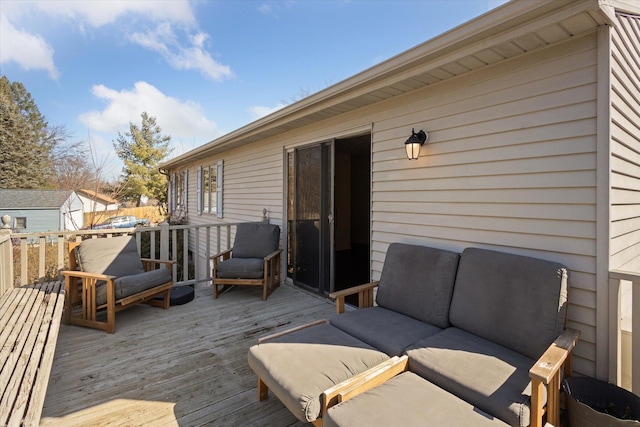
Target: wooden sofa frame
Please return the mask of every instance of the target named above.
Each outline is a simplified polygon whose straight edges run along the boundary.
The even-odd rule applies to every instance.
[[[65,286],[66,296],[63,320],[65,324],[73,324],[103,330],[109,333],[115,333],[115,313],[136,304],[143,303],[168,309],[170,304],[170,292],[173,285],[172,281],[120,299],[115,299],[115,281],[117,277],[108,275],[91,273],[79,271],[74,250],[82,242],[69,242],[69,269],[61,272],[65,279]],[[158,265],[163,265],[171,271],[174,261],[146,259],[141,259],[145,271],[150,271]],[[105,281],[107,288],[107,303],[102,305],[96,304],[96,286],[98,281]],[[98,312],[106,309],[107,321],[102,321],[97,318]],[[154,299],[159,296],[164,296],[162,301]]]
[[[566,328],[556,339],[530,369],[529,374],[532,382],[531,401],[531,427],[541,427],[546,424],[543,421],[545,414],[548,423],[554,426],[560,426],[560,394],[561,380],[563,376],[572,376],[572,352],[581,334],[580,331]],[[408,359],[405,355],[372,371],[374,375],[361,377],[357,380],[351,381],[347,384],[342,383],[334,388],[340,388],[330,406],[346,400],[373,388],[407,369]],[[375,281],[370,283],[332,293],[328,296],[336,301],[336,310],[338,314],[345,313],[345,297],[358,294],[358,308],[374,307],[374,291],[380,282]],[[547,405],[543,402],[544,388],[547,394]]]

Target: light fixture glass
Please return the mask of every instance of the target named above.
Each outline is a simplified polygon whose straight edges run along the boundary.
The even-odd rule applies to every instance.
[[[417,160],[419,156],[420,151],[420,147],[427,141],[428,135],[421,129],[417,134],[413,128],[412,133],[410,137],[406,140],[405,145],[406,155],[409,160]]]

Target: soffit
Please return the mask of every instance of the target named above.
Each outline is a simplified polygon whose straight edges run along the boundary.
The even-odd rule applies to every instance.
[[[255,142],[388,99],[486,67],[595,31],[599,26],[612,24],[613,8],[603,4],[606,0],[536,0],[516,0],[451,30],[437,37],[367,70],[284,108],[266,117],[182,155],[164,164],[163,169],[178,167],[234,147]]]

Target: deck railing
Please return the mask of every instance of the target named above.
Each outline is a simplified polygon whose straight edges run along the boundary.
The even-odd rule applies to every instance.
[[[609,292],[609,381],[628,389],[640,396],[640,273],[612,270],[609,274],[610,283]]]
[[[232,231],[238,223],[216,223],[200,225],[171,225],[164,223],[155,227],[144,227],[121,229],[62,231],[33,233],[12,233],[8,230],[1,230],[0,235],[0,293],[13,286],[20,286],[39,281],[55,280],[60,279],[59,272],[67,268],[68,262],[67,250],[69,241],[79,241],[89,238],[108,238],[120,235],[135,235],[139,251],[144,258],[159,259],[169,259],[175,262],[177,268],[173,268],[173,277],[175,285],[192,285],[211,281],[211,271],[209,267],[209,256],[230,248]]]

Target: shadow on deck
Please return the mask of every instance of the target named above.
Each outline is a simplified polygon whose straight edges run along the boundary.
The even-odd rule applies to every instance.
[[[212,288],[197,289],[195,300],[185,305],[171,307],[168,311],[142,305],[117,313],[115,334],[74,326],[63,325],[61,329],[43,411],[41,425],[87,426],[107,425],[191,426],[204,425],[229,426],[280,426],[301,425],[274,395],[260,403],[257,396],[257,378],[246,362],[247,349],[260,337],[284,329],[331,316],[335,311],[333,302],[285,285],[277,289],[265,303],[261,299],[261,289],[247,287],[235,288],[214,301]]]

